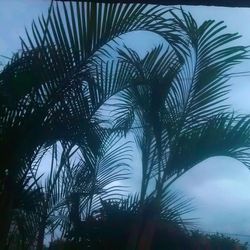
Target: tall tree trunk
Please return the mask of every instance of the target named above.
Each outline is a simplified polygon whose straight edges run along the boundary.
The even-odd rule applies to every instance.
[[[71,193],[70,198],[70,203],[71,203],[70,207],[70,211],[69,215],[70,221],[73,227],[74,236],[74,240],[75,242],[79,242],[80,234],[80,226],[81,222],[80,211],[80,197],[79,193],[75,192],[76,193]]]
[[[37,244],[36,250],[43,250],[44,246],[44,242],[45,232],[46,226],[47,216],[45,213],[42,218],[41,224],[40,224],[38,233]]]

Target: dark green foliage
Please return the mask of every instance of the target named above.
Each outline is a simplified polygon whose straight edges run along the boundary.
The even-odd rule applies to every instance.
[[[239,240],[217,233],[215,234],[204,234],[198,231],[192,231],[190,237],[192,244],[193,249],[201,250],[204,249],[212,250],[216,249],[221,250],[247,250],[248,248],[248,243],[240,243]]]
[[[58,240],[51,243],[48,249],[53,250],[83,249],[100,250],[111,250],[120,249],[122,250],[133,249],[128,247],[129,242],[133,233],[135,233],[137,228],[140,227],[145,228],[152,217],[142,212],[142,218],[136,211],[127,209],[123,210],[119,204],[105,204],[98,218],[92,217],[81,223],[80,229],[77,232],[79,238],[78,242],[72,239],[77,235],[73,232],[71,233],[68,240]],[[239,243],[239,241],[221,234],[214,234],[210,235],[204,234],[198,231],[194,231],[188,232],[176,224],[168,222],[160,218],[157,222],[155,233],[152,244],[150,249],[155,250],[205,250],[247,250],[247,243],[243,244]]]
[[[239,160],[249,167],[250,131],[250,120],[248,116],[232,114],[228,106],[224,105],[229,89],[227,82],[232,67],[247,58],[248,47],[231,45],[240,35],[224,33],[226,27],[223,22],[205,21],[199,26],[190,14],[180,9],[170,9],[157,6],[90,3],[86,2],[52,3],[47,18],[43,16],[33,23],[25,41],[21,39],[22,51],[16,54],[0,73],[0,248],[16,246],[23,249],[35,243],[37,250],[42,249],[45,235],[60,229],[62,238],[69,238],[66,242],[56,242],[54,246],[62,244],[66,249],[158,249],[191,249],[195,235],[190,236],[186,229],[190,221],[184,221],[181,216],[190,211],[190,201],[169,192],[169,185],[196,164],[212,156],[225,155]],[[125,187],[121,182],[127,179],[131,171],[132,150],[129,143],[123,140],[128,135],[133,135],[141,154],[142,166],[141,191],[135,199],[124,199]],[[121,37],[134,31],[147,31],[162,36],[164,43],[152,48],[143,56],[119,42]],[[37,171],[43,154],[52,147],[50,172],[45,181],[38,180]],[[236,242],[218,236],[208,237],[211,247],[218,247],[214,244],[232,244]],[[114,119],[110,123],[102,119],[102,112],[107,107]],[[61,156],[57,153],[59,141],[61,146]]]
[[[102,203],[102,207],[96,215],[91,216],[84,221],[82,221],[76,231],[74,229],[67,235],[68,241],[62,244],[64,250],[72,248],[79,249],[108,249],[112,250],[119,249],[130,249],[131,239],[138,233],[135,244],[139,246],[144,230],[150,230],[150,225],[154,216],[157,216],[156,230],[152,245],[152,249],[161,249],[162,247],[171,246],[171,249],[177,249],[184,244],[189,244],[187,235],[185,230],[172,219],[168,221],[162,217],[158,217],[158,211],[155,205],[156,200],[152,199],[153,200],[147,200],[142,206],[137,202],[129,203],[131,202],[125,200],[121,201],[110,201]],[[50,249],[60,249],[60,242],[51,243]],[[180,238],[182,241],[178,242]]]

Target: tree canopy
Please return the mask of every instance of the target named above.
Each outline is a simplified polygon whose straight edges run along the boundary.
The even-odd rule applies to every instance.
[[[227,33],[225,23],[208,20],[199,25],[191,15],[180,8],[172,8],[142,4],[115,4],[87,2],[51,3],[47,17],[42,16],[35,22],[25,38],[21,38],[21,49],[0,72],[0,165],[0,185],[1,247],[11,242],[12,234],[25,246],[35,242],[38,249],[42,249],[45,233],[60,228],[61,236],[77,242],[84,238],[88,243],[92,234],[88,230],[95,230],[99,218],[105,227],[114,227],[108,222],[113,215],[120,219],[122,214],[133,220],[124,228],[129,250],[132,245],[144,250],[154,244],[155,233],[170,229],[187,231],[181,215],[190,210],[189,201],[169,191],[170,184],[200,162],[212,156],[221,155],[235,158],[250,168],[250,119],[248,115],[236,114],[224,103],[230,90],[228,82],[233,67],[248,58],[248,47],[234,44],[241,35]],[[139,31],[155,33],[163,39],[162,44],[155,45],[142,55],[118,40],[134,31]],[[142,173],[140,193],[124,198],[124,187],[120,182],[130,177],[132,167]],[[49,174],[44,183],[37,173],[42,157],[49,150],[52,156]],[[131,142],[137,147],[142,167],[133,166]],[[104,120],[101,114],[105,108],[114,119]],[[125,140],[129,134],[133,142]],[[57,152],[60,144],[61,155]],[[128,227],[132,233],[127,232]]]

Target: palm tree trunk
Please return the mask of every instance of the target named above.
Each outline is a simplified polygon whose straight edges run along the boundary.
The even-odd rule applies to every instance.
[[[39,228],[38,234],[37,245],[36,250],[43,250],[44,246],[45,228],[46,230],[46,216],[43,216],[41,224]]]
[[[70,198],[71,204],[70,212],[69,215],[70,221],[73,226],[74,236],[74,240],[75,242],[79,242],[80,235],[78,234],[80,233],[79,230],[81,229],[79,229],[81,221],[80,212],[80,197],[79,193],[75,192],[77,193],[72,193]]]

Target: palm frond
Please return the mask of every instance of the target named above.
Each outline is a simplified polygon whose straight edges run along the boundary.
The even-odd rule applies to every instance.
[[[232,42],[241,37],[237,34],[224,33],[226,26],[221,22],[216,22],[213,20],[205,21],[202,25],[198,26],[190,13],[186,13],[182,11],[183,20],[173,12],[172,13],[176,21],[186,34],[190,42],[190,47],[189,54],[180,72],[176,77],[173,82],[170,93],[167,99],[168,109],[173,119],[179,118],[180,125],[184,130],[192,129],[192,124],[202,122],[203,118],[211,117],[227,110],[227,107],[224,102],[228,97],[229,88],[228,79],[232,67],[247,58],[247,47],[241,46],[234,46]]]
[[[166,189],[162,197],[161,202],[161,217],[164,221],[173,225],[174,226],[179,226],[186,229],[189,228],[189,229],[195,226],[195,218],[190,217],[184,218],[186,216],[192,212],[195,208],[193,204],[193,199],[187,198],[183,195],[177,192],[169,191],[171,190]]]
[[[210,119],[201,127],[199,126],[195,127],[190,131],[181,134],[170,147],[170,153],[168,163],[169,170],[167,170],[169,177],[176,174],[178,176],[184,173],[189,169],[200,162],[210,157],[217,156],[226,156],[234,158],[242,162],[248,167],[250,167],[249,156],[249,145],[250,121],[249,116],[236,116],[232,114],[227,115],[219,115]]]

